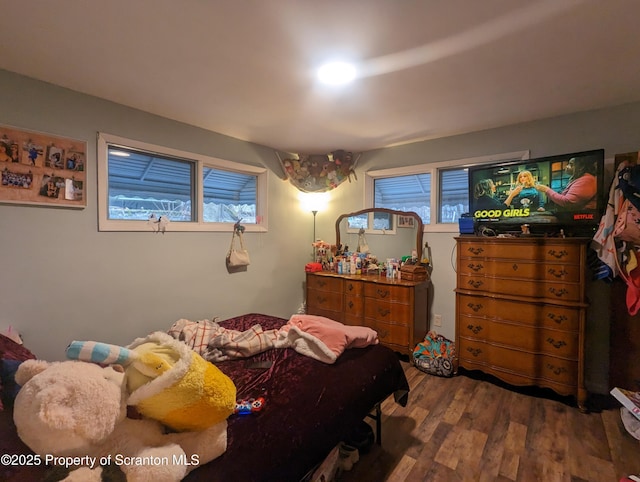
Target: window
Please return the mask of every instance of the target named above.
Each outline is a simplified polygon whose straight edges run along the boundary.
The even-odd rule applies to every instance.
[[[204,192],[204,204],[203,221],[208,222],[233,222],[238,219],[243,223],[256,223],[257,217],[256,209],[257,205],[257,175],[226,171],[210,167],[203,167],[202,181]]]
[[[396,168],[366,172],[365,178],[365,203],[367,207],[382,207],[405,211],[414,211],[420,216],[425,226],[425,231],[457,232],[459,216],[469,210],[468,174],[467,167],[474,165],[501,161],[529,159],[529,150],[496,155]]]
[[[170,222],[168,231],[230,231],[238,220],[249,231],[266,231],[266,205],[267,173],[265,169],[148,144],[101,133],[98,138],[99,227],[100,231],[150,231],[148,221],[151,215],[166,217]]]
[[[438,223],[457,223],[461,214],[469,212],[469,202],[468,171],[464,166],[463,168],[443,169],[438,170],[439,174],[439,182]]]
[[[394,216],[388,213],[382,212],[369,212],[349,217],[347,221],[347,233],[359,233],[361,228],[367,233],[396,233],[395,229]]]
[[[424,221],[430,219],[431,172],[425,172],[399,176],[383,177],[374,179],[374,205],[371,207],[378,207],[404,211],[411,211],[416,212]]]

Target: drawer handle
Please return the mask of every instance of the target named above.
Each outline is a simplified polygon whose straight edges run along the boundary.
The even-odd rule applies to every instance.
[[[562,269],[558,271],[557,272],[554,268],[550,268],[548,271],[548,273],[556,278],[562,278],[569,274],[567,270]]]
[[[472,332],[477,335],[483,329],[482,326],[478,325],[475,326],[470,324],[471,325],[467,325],[467,328]]]
[[[548,291],[557,297],[561,297],[568,293],[568,290],[567,290],[563,288],[558,290],[554,287],[550,287]]]
[[[354,289],[354,285],[351,283],[349,283],[347,288],[350,292],[351,291]]]
[[[386,309],[378,308],[378,312],[380,316],[387,316],[390,312],[390,310]]]
[[[512,270],[515,271],[517,271],[519,268],[518,264],[514,263],[512,266]]]
[[[477,357],[482,353],[482,350],[480,349],[468,347],[467,350],[472,356]]]
[[[477,272],[483,269],[485,267],[481,264],[474,265],[473,263],[472,263],[468,265],[468,268],[475,272]]]
[[[468,303],[470,304],[466,305],[473,311],[477,313],[482,307],[483,309],[483,305],[479,304]]]
[[[567,372],[567,369],[564,367],[556,366],[552,364],[548,364],[546,365],[547,369],[551,370],[555,375],[559,375]]]
[[[475,255],[478,255],[480,254],[485,250],[481,247],[476,247],[478,248],[473,247],[469,247],[468,250],[471,253]]]
[[[327,282],[323,280],[319,280],[318,283],[319,286],[321,287],[325,287],[327,283]]]
[[[563,315],[556,315],[553,313],[548,313],[547,316],[549,318],[553,321],[559,324],[561,324],[569,318]]]
[[[318,296],[317,298],[317,302],[320,304],[325,304],[323,303],[327,302],[327,298]]]
[[[349,301],[348,306],[350,307],[348,308],[353,308],[354,304],[353,301]]]
[[[378,336],[379,338],[383,338],[387,337],[389,333],[388,330],[379,330],[378,332]]]
[[[559,349],[567,345],[567,343],[561,340],[557,341],[556,342],[553,338],[549,337],[546,341],[551,344],[554,348]]]
[[[378,295],[382,298],[384,298],[388,296],[389,295],[389,291],[387,290],[378,289],[377,292]]]
[[[560,259],[568,255],[569,254],[566,250],[556,251],[554,249],[550,249],[548,252],[549,255],[557,259]]]
[[[479,280],[469,280],[468,284],[477,289],[478,288],[484,284],[483,281]]]

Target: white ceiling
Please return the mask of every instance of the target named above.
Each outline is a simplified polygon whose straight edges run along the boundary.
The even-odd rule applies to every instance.
[[[294,153],[325,153],[339,148],[356,152],[636,101],[640,101],[640,0],[631,0],[177,0],[0,0],[0,64],[1,68],[234,137]],[[313,78],[319,63],[336,58],[357,61],[360,75],[352,85],[340,88],[321,87]]]

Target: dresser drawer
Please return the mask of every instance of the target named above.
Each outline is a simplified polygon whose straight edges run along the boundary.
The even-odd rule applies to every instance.
[[[364,306],[364,316],[369,319],[406,326],[413,322],[413,306],[403,304],[370,300],[372,299],[367,299]]]
[[[485,297],[457,294],[457,309],[460,316],[483,318],[516,322],[527,325],[545,327],[568,331],[578,331],[580,326],[580,309],[576,307],[568,307],[542,303],[511,301]]]
[[[575,386],[577,382],[578,370],[578,362],[576,361],[503,348],[480,341],[461,338],[459,342],[459,354],[461,366],[484,365],[488,372],[496,371],[516,375],[531,381],[544,380],[558,384]]]
[[[407,287],[388,285],[373,283],[366,283],[364,289],[365,297],[373,299],[366,302],[368,303],[377,300],[396,303],[407,304],[411,304],[411,299],[412,289]]]
[[[308,275],[307,280],[308,289],[317,290],[339,292],[343,292],[343,279],[326,276]]]
[[[363,317],[362,314],[354,316],[344,313],[341,322],[346,325],[353,326],[369,326],[367,325],[366,325]],[[341,320],[336,320],[339,321]]]
[[[346,295],[361,296],[363,295],[363,282],[359,281],[349,280],[351,279],[344,279],[344,291]]]
[[[365,319],[365,322],[378,333],[378,337],[381,343],[385,344],[404,345],[406,346],[409,339],[409,327],[406,325],[391,324],[376,320],[376,321]],[[372,326],[368,324],[372,322]]]
[[[498,347],[493,347],[489,352],[489,363],[494,366],[521,374],[530,378],[547,380],[557,383],[569,385],[576,385],[577,381],[578,366],[577,361],[569,360],[547,356],[542,356],[530,353],[514,351]]]
[[[312,289],[307,290],[307,308],[310,310],[315,309],[319,309],[342,312],[344,308],[343,303],[343,294],[339,292],[323,291]]]
[[[515,348],[533,353],[547,354],[577,360],[579,337],[577,332],[567,332],[558,330],[544,329],[520,324],[491,321],[485,319],[462,316],[459,325],[459,336],[461,337],[486,341],[492,344]]]
[[[543,280],[569,282],[580,282],[581,268],[575,264],[545,264],[537,262],[527,262],[511,260],[507,261],[493,261],[481,259],[469,259],[461,261],[462,263],[458,268],[461,274],[475,275],[505,278],[517,278],[529,280]]]
[[[355,325],[361,325],[364,314],[364,299],[362,296],[348,295],[345,294],[344,303],[344,313],[345,317],[344,319],[346,324]]]
[[[482,292],[489,292],[499,294],[537,298],[543,298],[560,301],[580,301],[582,297],[582,290],[580,284],[544,281],[535,281],[515,279],[496,278],[458,273],[458,287],[461,289]]]
[[[459,247],[460,251],[459,254],[461,258],[480,258],[503,259],[511,259],[522,261],[559,262],[569,264],[579,264],[581,257],[581,247],[577,245],[543,242],[545,243],[529,243],[511,242],[504,240],[497,240],[492,242],[472,241],[461,241]]]
[[[472,340],[463,338],[459,338],[456,350],[461,361],[466,360],[476,363],[486,364],[488,361],[488,357],[490,346],[486,344],[483,340]]]

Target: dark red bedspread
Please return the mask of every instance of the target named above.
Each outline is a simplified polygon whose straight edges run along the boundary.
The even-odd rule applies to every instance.
[[[241,416],[233,415],[228,419],[228,446],[226,452],[217,459],[191,472],[185,480],[220,482],[295,482],[301,480],[309,470],[322,460],[350,428],[365,418],[375,404],[394,394],[397,402],[405,406],[409,387],[402,368],[395,353],[386,347],[376,345],[365,348],[350,349],[341,355],[335,364],[329,365],[300,354],[289,348],[269,350],[248,359],[223,362],[216,365],[235,382],[239,397],[265,397],[266,403],[261,412]],[[0,412],[0,454],[31,453],[17,436],[10,407]],[[220,323],[225,327],[243,331],[258,323],[266,330],[283,326],[288,320],[260,314],[247,314]],[[0,480],[31,481],[41,480],[48,471],[46,467],[4,466],[0,468]],[[265,370],[248,368],[256,360],[273,360],[271,368]]]
[[[396,353],[380,344],[371,347],[346,350],[332,366],[299,354],[290,348],[269,350],[248,359],[223,362],[216,365],[235,382],[239,398],[264,396],[266,402],[262,411],[247,415],[231,416],[228,421],[228,449],[222,456],[206,465],[195,470],[184,480],[231,481],[298,481],[334,447],[348,430],[366,417],[375,404],[395,393],[398,402],[405,406],[409,387]],[[243,331],[258,323],[266,330],[283,326],[288,320],[260,314],[248,314],[222,322],[222,326]],[[252,369],[248,367],[256,360],[269,360],[274,362],[270,369]]]

